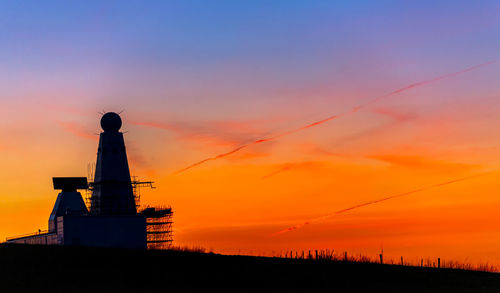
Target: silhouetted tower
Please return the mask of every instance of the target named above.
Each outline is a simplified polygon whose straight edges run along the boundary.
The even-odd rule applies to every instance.
[[[137,213],[135,201],[125,147],[123,133],[119,132],[122,124],[121,118],[118,114],[111,112],[107,112],[101,119],[101,126],[104,131],[100,135],[95,174],[94,181],[92,185],[93,192],[92,192],[90,213],[94,215],[132,215]]]

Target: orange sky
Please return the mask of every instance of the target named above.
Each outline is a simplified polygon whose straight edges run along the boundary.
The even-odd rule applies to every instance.
[[[500,173],[494,173],[367,206],[315,222],[291,232],[275,235],[278,231],[363,203],[487,171],[500,169],[500,136],[495,132],[500,122],[499,62],[457,75],[453,73],[498,58],[500,19],[498,2],[424,1],[403,4],[399,1],[332,1],[328,2],[274,1],[264,7],[256,2],[159,2],[139,7],[130,3],[106,3],[87,1],[80,6],[7,3],[0,13],[0,43],[0,180],[0,239],[45,228],[57,194],[52,188],[52,176],[87,176],[87,165],[95,163],[101,111],[122,111],[126,144],[132,174],[155,182],[157,189],[141,191],[143,205],[171,205],[174,211],[175,245],[202,246],[223,253],[271,254],[286,250],[333,249],[376,257],[382,247],[387,258],[436,258],[476,263],[484,261],[500,264],[499,195]],[[242,146],[241,150],[177,173],[197,162],[233,151]],[[303,127],[342,113],[351,113],[308,128]]]
[[[500,175],[495,173],[349,211],[284,234],[274,234],[288,227],[361,203],[499,168],[500,151],[489,132],[472,126],[493,121],[494,104],[478,106],[472,113],[464,102],[459,108],[452,105],[434,113],[423,115],[412,109],[382,104],[341,119],[279,139],[271,143],[253,146],[226,158],[208,163],[180,174],[174,172],[201,158],[229,150],[244,142],[239,136],[254,139],[265,132],[267,124],[280,124],[283,118],[249,121],[242,120],[210,121],[205,124],[166,124],[140,122],[140,115],[131,111],[124,112],[124,128],[132,174],[156,181],[157,190],[143,190],[142,203],[152,205],[171,204],[175,212],[175,240],[177,245],[200,246],[226,253],[272,254],[287,250],[332,249],[376,256],[382,246],[387,257],[412,259],[431,257],[471,262],[500,262],[500,253],[495,248],[500,242],[500,233],[497,227],[499,200],[496,195]],[[11,139],[2,141],[3,168],[0,174],[3,180],[0,222],[2,237],[44,229],[56,194],[51,188],[51,176],[79,176],[87,174],[87,164],[95,161],[100,115],[92,111],[46,107],[44,111],[33,110],[11,114],[12,127],[2,129],[12,134]],[[430,88],[401,97],[413,102],[421,94],[433,94],[439,88]],[[467,121],[458,119],[462,114],[474,118]],[[38,121],[34,129],[28,121]]]

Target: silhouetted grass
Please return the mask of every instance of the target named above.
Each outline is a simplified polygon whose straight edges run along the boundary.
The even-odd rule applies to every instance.
[[[166,251],[156,251],[78,247],[3,245],[0,248],[0,260],[3,270],[0,276],[1,292],[175,292],[222,292],[307,292],[322,291],[351,292],[355,291],[378,292],[498,292],[500,287],[500,275],[492,273],[444,268],[415,267],[396,265],[381,265],[364,256],[325,251],[311,252],[311,258],[298,258],[299,253],[287,252],[288,258],[270,257],[230,256],[211,253],[204,253],[198,248],[178,248]],[[450,262],[449,266],[461,266]]]
[[[327,249],[325,250],[319,250],[297,251],[291,250],[269,255],[268,257],[291,259],[315,260],[341,262],[368,263],[381,264],[380,257],[372,257],[361,254],[351,254],[345,251],[339,252]],[[391,259],[384,259],[382,264],[396,265],[416,267],[435,268],[444,268],[464,270],[488,272],[500,272],[498,266],[486,262],[473,264],[469,262],[462,262],[451,260],[435,259],[429,258],[411,259],[409,260],[401,257],[397,260]],[[206,252],[206,250],[202,248],[192,249],[186,248],[185,251],[202,252]],[[267,255],[258,255],[262,257]]]
[[[210,253],[207,249],[201,246],[172,246],[167,250],[182,252],[203,253]]]

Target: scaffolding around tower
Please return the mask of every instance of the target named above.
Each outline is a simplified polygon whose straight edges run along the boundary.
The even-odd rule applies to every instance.
[[[172,225],[173,221],[172,220],[173,213],[171,207],[146,207],[139,213],[146,217],[146,225],[147,247],[148,249],[152,249],[161,250],[171,248],[173,240]]]
[[[140,204],[141,194],[141,187],[148,187],[152,189],[155,189],[152,181],[140,181],[137,176],[131,176],[131,182],[133,189],[134,196],[137,212],[146,218],[146,227],[147,249],[164,250],[172,247],[173,239],[172,225],[173,223],[173,212],[171,206],[163,206],[153,207],[147,206],[142,209]],[[85,202],[89,210],[93,202],[93,192],[92,192],[94,184],[91,179],[93,176],[92,171],[89,171],[88,186],[85,198]],[[93,169],[91,164],[89,164],[89,169]]]

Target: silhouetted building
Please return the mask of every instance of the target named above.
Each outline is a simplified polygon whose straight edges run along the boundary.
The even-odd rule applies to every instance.
[[[137,248],[150,248],[161,249],[169,246],[172,241],[171,225],[172,212],[171,208],[156,208],[148,207],[138,213],[138,187],[148,185],[152,187],[152,182],[141,182],[131,179],[123,136],[120,130],[122,122],[118,114],[110,112],[103,115],[101,122],[101,126],[104,131],[100,135],[94,181],[89,183],[85,177],[53,177],[54,190],[62,190],[58,195],[48,222],[49,230],[23,236],[7,239],[8,243],[40,244],[55,245],[74,245]],[[88,199],[90,205],[89,210],[78,190],[89,190],[91,195]]]

